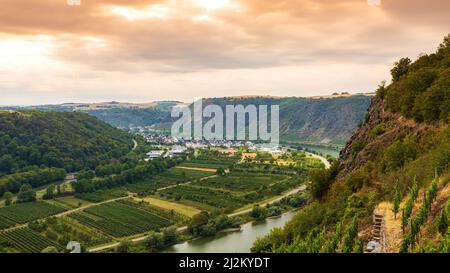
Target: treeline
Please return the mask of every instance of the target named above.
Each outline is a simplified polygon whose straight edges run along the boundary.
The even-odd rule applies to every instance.
[[[22,185],[28,184],[32,186],[33,188],[64,180],[66,176],[66,172],[64,169],[54,168],[45,168],[26,172],[18,173],[4,176],[0,178],[0,196],[4,196],[2,195],[6,192],[18,193]]]
[[[177,165],[178,161],[173,159],[159,159],[147,162],[136,165],[134,168],[124,170],[118,174],[113,174],[108,176],[102,177],[87,177],[85,176],[77,181],[72,183],[72,185],[76,193],[87,193],[96,191],[102,189],[112,188],[138,182],[140,182],[144,179],[149,178],[161,173],[166,170]]]
[[[63,168],[68,171],[77,171],[85,168],[94,169],[100,162],[123,156],[130,151],[132,143],[131,137],[126,132],[116,129],[101,121],[84,113],[63,113],[26,111],[20,112],[0,111],[0,175],[23,171],[27,171],[30,166]]]
[[[382,84],[378,90],[378,95],[385,99],[390,109],[407,117],[429,122],[449,119],[450,109],[450,95],[449,91],[450,81],[450,35],[448,35],[440,46],[436,53],[421,56],[414,63],[408,58],[404,58],[398,61],[395,66],[391,71],[392,77],[392,84],[386,87]]]

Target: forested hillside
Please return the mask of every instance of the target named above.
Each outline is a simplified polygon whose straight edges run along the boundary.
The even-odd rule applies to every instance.
[[[220,98],[206,99],[203,105],[216,104],[222,106],[225,110],[225,105],[278,105],[280,106],[280,137],[282,142],[290,143],[318,144],[343,146],[354,131],[359,123],[363,120],[370,102],[370,97],[365,95],[354,95],[356,96],[325,98],[278,98],[264,97]]]
[[[414,63],[406,58],[397,62],[392,70],[392,82],[389,86],[380,85],[364,122],[357,130],[341,153],[339,161],[328,170],[312,172],[310,191],[312,196],[310,204],[282,229],[275,229],[267,236],[257,241],[253,248],[253,252],[363,252],[367,243],[372,240],[379,240],[379,231],[374,229],[375,218],[383,219],[384,252],[450,252],[450,245],[448,225],[450,209],[450,172],[449,168],[450,156],[450,36],[447,36],[436,53],[420,56]]]
[[[21,111],[0,111],[0,176],[8,174],[30,170],[36,167],[51,167],[62,168],[69,172],[87,168],[95,168],[102,160],[119,157],[129,152],[132,146],[132,139],[127,133],[117,129],[85,113]]]

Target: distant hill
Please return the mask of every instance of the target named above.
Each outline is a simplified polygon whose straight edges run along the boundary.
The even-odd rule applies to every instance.
[[[363,120],[370,102],[371,95],[351,95],[347,93],[310,98],[261,96],[248,96],[217,98],[204,98],[204,106],[213,103],[225,107],[226,104],[242,105],[255,104],[276,104],[280,105],[280,125],[281,141],[286,143],[333,146],[338,149],[342,148],[359,123]],[[56,105],[47,105],[28,107],[24,109],[33,109],[41,111],[81,111],[94,116],[118,128],[127,129],[134,126],[153,126],[160,129],[170,129],[171,121],[170,112],[173,106],[181,104],[180,102],[165,101],[141,104],[114,102],[89,104],[75,103]],[[9,109],[18,109],[11,106]]]
[[[68,171],[73,171],[88,167],[95,167],[102,160],[120,156],[128,152],[132,145],[132,140],[126,132],[117,129],[88,114],[76,112],[55,112],[19,111],[1,110],[0,115],[0,175],[20,171],[33,166],[40,166],[64,168]]]
[[[325,98],[298,98],[252,97],[243,97],[217,98],[205,99],[204,105],[212,104],[216,104],[221,106],[237,104],[247,105],[251,104],[260,105],[280,105],[280,133],[281,141],[285,143],[317,144],[343,146],[354,131],[359,123],[363,120],[370,102],[370,96],[364,95],[355,95],[353,96],[340,96]]]

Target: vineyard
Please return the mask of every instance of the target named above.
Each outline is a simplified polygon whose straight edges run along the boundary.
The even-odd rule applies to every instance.
[[[229,156],[213,153],[215,154],[208,154],[213,152],[207,151],[201,151],[202,154],[189,161],[182,163],[180,166],[184,167],[201,168],[217,169],[220,168],[228,168],[237,162],[240,158],[237,156]]]
[[[188,222],[190,218],[183,215],[172,210],[168,210],[155,206],[145,203],[145,201],[141,203],[138,203],[127,200],[122,200],[117,202],[141,209],[166,219],[170,219],[177,223],[184,223]]]
[[[125,188],[119,187],[121,188],[106,189],[98,190],[93,192],[76,194],[75,197],[81,199],[91,202],[95,203],[102,202],[108,200],[127,196],[127,193]]]
[[[64,208],[53,205],[46,202],[34,202],[30,203],[26,203],[14,205],[6,207],[0,209],[0,228],[3,229],[13,226],[17,224],[22,224],[39,219],[54,215],[65,211]]]
[[[173,222],[156,214],[136,207],[137,206],[119,202],[114,202],[105,204],[89,208],[81,212],[70,215],[70,217],[82,224],[102,231],[105,233],[115,237],[124,237],[146,232],[152,230],[156,230],[173,224]]]
[[[0,233],[0,242],[4,241],[11,245],[18,250],[25,253],[40,253],[44,249],[49,246],[53,246],[57,248],[62,248],[59,244],[51,240],[28,228],[19,228],[21,229],[16,229],[8,232]]]
[[[240,207],[241,207],[247,203],[244,198],[241,197],[228,191],[221,190],[208,188],[204,187],[200,187],[185,185],[181,185],[176,187],[163,190],[160,192],[160,196],[182,202],[187,200],[189,205],[193,205],[202,209],[216,208],[231,211]],[[208,207],[203,206],[205,203]]]
[[[266,188],[274,184],[278,183],[288,178],[287,176],[279,175],[268,175],[253,173],[231,173],[224,176],[217,177],[193,183],[193,185],[212,188],[222,189],[240,193],[254,191]]]
[[[211,175],[211,173],[202,171],[178,169],[172,168],[159,175],[138,183],[129,184],[125,186],[129,191],[141,194],[148,194],[158,189],[190,181],[206,177]]]
[[[427,219],[431,211],[432,206],[434,201],[435,201],[439,191],[439,179],[436,177],[432,182],[428,188],[424,191],[422,203],[416,212],[414,216],[412,216],[412,208],[414,205],[414,201],[417,197],[419,189],[416,182],[410,191],[409,197],[405,206],[405,208],[402,214],[403,215],[402,219],[403,231],[405,235],[401,247],[400,252],[404,253],[415,247],[419,240],[420,229]],[[405,231],[408,220],[410,224],[408,233]]]

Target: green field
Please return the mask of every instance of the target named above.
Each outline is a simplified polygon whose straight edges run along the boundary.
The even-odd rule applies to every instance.
[[[91,202],[77,198],[73,196],[65,196],[67,197],[62,197],[54,199],[53,201],[57,202],[72,208],[76,208],[80,206],[80,205],[83,206],[91,204]]]
[[[138,208],[133,205],[131,205],[119,202],[113,202],[89,208],[81,212],[70,215],[70,217],[76,220],[82,224],[100,230],[105,233],[115,237],[124,237],[146,232],[152,230],[157,230],[162,227],[168,226],[174,223],[171,220],[167,219],[143,209]]]
[[[94,192],[78,194],[75,195],[76,198],[82,199],[86,201],[96,203],[106,201],[112,199],[123,197],[127,196],[127,192],[125,188],[121,187],[119,188],[107,189],[94,191]]]
[[[233,172],[225,175],[213,177],[200,181],[196,181],[188,185],[182,185],[162,190],[158,192],[159,196],[166,199],[204,210],[224,210],[229,212],[249,204],[258,202],[281,194],[288,190],[297,186],[304,180],[300,177],[294,178],[286,175],[274,174],[264,174],[249,172]]]
[[[166,210],[172,211],[172,210],[178,213],[186,216],[190,218],[191,218],[195,215],[199,214],[201,211],[193,207],[180,204],[174,202],[170,202],[160,199],[149,197],[145,197],[142,199],[137,199],[135,200],[142,201],[142,200],[150,205],[151,205],[162,208]]]
[[[212,162],[208,160],[195,160],[191,161],[185,162],[179,165],[182,167],[201,168],[213,169],[224,168],[229,168],[232,164],[233,163],[230,164],[222,162]]]
[[[57,243],[51,240],[28,228],[19,228],[21,229],[16,229],[6,232],[0,233],[0,242],[4,241],[8,244],[10,244],[16,249],[22,252],[27,253],[40,253],[44,249],[49,246],[53,246],[57,248],[61,249],[61,246]]]
[[[241,197],[234,194],[228,191],[203,187],[198,187],[186,185],[181,185],[176,187],[175,187],[161,191],[160,194],[163,197],[176,200],[183,202],[184,200],[191,201],[188,205],[193,205],[202,209],[208,209],[212,207],[231,211],[245,205],[246,201]],[[203,206],[205,203],[208,207]]]
[[[125,186],[127,190],[133,192],[141,194],[147,194],[158,189],[182,183],[214,175],[209,172],[194,170],[188,170],[172,168],[166,171],[159,175],[138,183],[129,184]]]
[[[14,205],[6,207],[0,209],[0,228],[4,229],[13,226],[17,224],[22,224],[39,219],[54,215],[65,211],[65,209],[61,207],[50,204],[46,202],[33,202],[31,203],[26,203]]]
[[[255,191],[266,188],[274,184],[279,183],[288,178],[287,176],[281,175],[262,174],[254,173],[231,173],[224,176],[216,177],[201,181],[193,183],[193,185],[211,188],[215,188],[233,191],[235,192],[244,193],[252,191]]]

